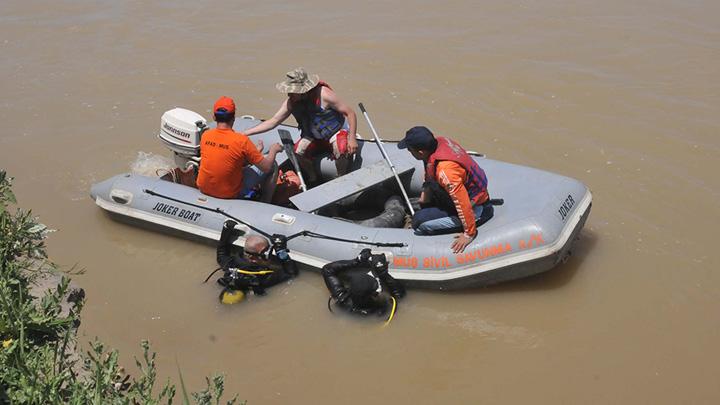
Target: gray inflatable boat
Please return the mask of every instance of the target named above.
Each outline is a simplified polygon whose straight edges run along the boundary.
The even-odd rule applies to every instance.
[[[546,271],[566,260],[590,212],[592,196],[588,188],[577,180],[541,170],[493,160],[476,153],[469,152],[488,175],[490,197],[503,199],[505,204],[494,207],[494,216],[478,227],[478,237],[460,254],[453,254],[450,248],[455,234],[421,236],[395,222],[382,220],[406,205],[396,196],[394,206],[385,199],[390,195],[401,195],[397,184],[374,141],[359,140],[359,150],[350,173],[339,178],[332,160],[322,158],[317,169],[327,181],[321,185],[291,197],[292,208],[247,200],[218,199],[203,194],[197,189],[161,179],[133,174],[121,174],[93,185],[90,194],[96,204],[116,217],[217,241],[224,222],[231,216],[249,225],[235,244],[242,244],[245,236],[256,229],[268,234],[297,235],[288,242],[292,259],[318,269],[328,262],[355,257],[364,248],[371,247],[374,253],[384,253],[388,256],[391,274],[409,286],[439,289],[454,289],[488,285],[529,276]],[[197,164],[200,138],[207,121],[189,110],[175,109],[163,114],[159,138],[173,150],[176,163],[182,167]],[[382,142],[410,197],[419,195],[423,182],[423,164],[393,142]],[[346,210],[340,208],[354,205],[371,202],[378,217],[362,220],[342,216]],[[263,140],[265,147],[280,141],[279,130],[289,132],[294,141],[299,138],[298,128],[281,125],[278,129],[252,137]],[[235,130],[241,131],[259,123],[254,118],[245,116],[235,120]],[[289,158],[281,152],[276,161],[282,168],[290,165]]]

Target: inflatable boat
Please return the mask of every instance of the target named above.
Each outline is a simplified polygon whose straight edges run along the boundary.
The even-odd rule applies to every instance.
[[[202,194],[198,189],[161,178],[130,173],[120,174],[93,185],[90,194],[97,205],[116,217],[217,241],[224,222],[231,217],[239,221],[244,235],[235,243],[241,245],[249,233],[292,235],[288,245],[293,260],[318,269],[328,262],[355,257],[362,249],[369,247],[376,253],[384,253],[388,256],[390,273],[408,286],[446,290],[488,285],[529,276],[550,270],[567,259],[591,210],[592,196],[588,188],[578,180],[545,171],[490,159],[481,154],[468,152],[487,173],[491,198],[502,199],[505,203],[494,207],[492,216],[478,227],[478,235],[462,254],[454,254],[450,248],[456,234],[418,235],[403,222],[397,223],[397,210],[404,218],[406,205],[400,197],[400,188],[376,142],[358,139],[359,149],[349,174],[338,176],[334,163],[326,157],[315,164],[325,183],[290,197],[291,204],[284,206],[239,199],[233,200],[215,198]],[[173,151],[176,163],[180,168],[198,165],[200,138],[207,123],[203,117],[188,110],[174,109],[163,114],[159,138]],[[411,199],[420,195],[424,174],[423,163],[414,159],[407,151],[398,149],[396,142],[382,142],[399,178]],[[254,141],[262,139],[266,149],[289,133],[294,141],[301,135],[296,127],[282,125],[274,130],[251,137]],[[240,132],[259,123],[254,117],[244,116],[235,120],[234,129]],[[281,151],[275,160],[281,169],[291,167],[291,159]],[[348,214],[348,207],[364,208],[366,216],[358,218]]]

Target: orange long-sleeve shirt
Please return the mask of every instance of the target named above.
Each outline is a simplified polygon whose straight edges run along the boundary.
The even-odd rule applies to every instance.
[[[465,185],[467,178],[467,171],[459,164],[452,161],[440,161],[436,167],[436,177],[439,183],[449,194],[454,204],[463,227],[465,235],[469,237],[474,237],[477,233],[475,213]],[[487,196],[479,199],[482,201],[486,200]]]

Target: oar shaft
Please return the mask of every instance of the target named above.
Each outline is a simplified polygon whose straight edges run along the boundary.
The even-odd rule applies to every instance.
[[[414,215],[415,213],[404,186],[401,181],[394,165],[390,159],[384,147],[380,138],[375,129],[363,104],[359,102],[359,107],[368,123],[378,146],[384,159],[390,167],[398,184],[411,214]]]
[[[301,187],[303,191],[307,191],[307,187],[301,172],[302,171],[298,170],[298,176],[301,183]]]
[[[294,145],[289,131],[283,129],[279,129],[278,132],[284,149],[287,156],[290,160],[296,171],[300,181],[302,190],[307,192],[307,188],[302,174],[299,162],[294,152]]]

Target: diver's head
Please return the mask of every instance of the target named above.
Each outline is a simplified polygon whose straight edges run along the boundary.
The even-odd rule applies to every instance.
[[[384,313],[387,306],[387,301],[384,295],[379,293],[380,288],[376,278],[366,273],[351,274],[347,280],[347,288],[352,302],[352,306],[351,310],[362,313]]]
[[[263,262],[267,261],[268,256],[268,252],[270,247],[269,241],[263,237],[256,235],[251,235],[247,237],[244,246],[244,253],[248,260],[254,263]]]

